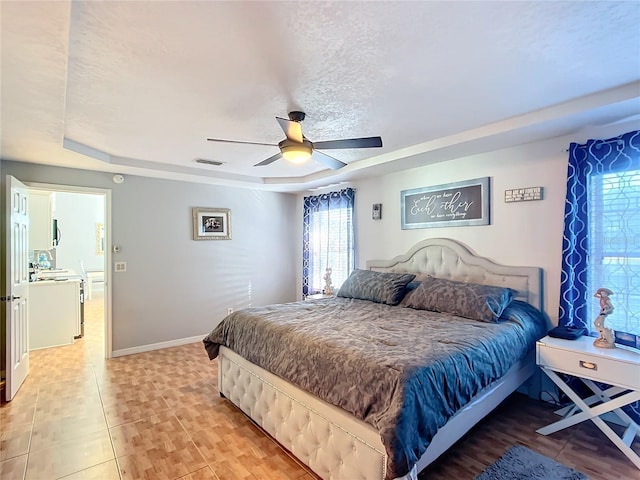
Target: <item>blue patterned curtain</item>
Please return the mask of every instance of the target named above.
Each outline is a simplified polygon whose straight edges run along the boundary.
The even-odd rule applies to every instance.
[[[598,302],[592,297],[598,287],[612,288],[615,293],[615,287],[594,283],[605,279],[596,277],[589,270],[588,265],[603,262],[602,258],[595,257],[594,246],[602,250],[603,245],[593,245],[594,235],[608,229],[609,237],[605,234],[606,250],[619,252],[618,256],[609,253],[611,258],[633,257],[640,251],[640,224],[632,222],[634,218],[640,218],[640,206],[638,202],[640,187],[633,179],[635,172],[640,169],[640,130],[606,140],[590,140],[584,145],[572,143],[569,150],[568,180],[565,207],[565,223],[563,241],[563,265],[561,277],[561,291],[559,317],[559,324],[586,328],[591,331],[591,323],[595,318],[592,308]],[[629,266],[618,265],[618,277],[638,278],[639,269],[629,272]],[[602,217],[607,215],[606,207],[622,204],[624,208],[608,208],[609,223],[604,225]],[[594,197],[607,190],[611,193],[607,198]],[[613,296],[617,310],[621,299]],[[616,282],[614,275],[608,275],[606,279]],[[629,179],[619,175],[629,171]],[[609,182],[605,189],[602,182]]]
[[[332,268],[331,277],[333,286],[336,291],[355,267],[355,250],[353,216],[353,211],[355,199],[355,189],[348,188],[337,192],[333,192],[304,198],[303,225],[303,297],[322,292],[325,283],[324,276],[327,268]]]
[[[616,330],[616,342],[626,340],[627,344],[640,348],[640,251],[640,131],[635,131],[607,140],[590,140],[584,145],[572,143],[569,150],[568,178],[563,243],[563,261],[559,318],[559,324],[581,327],[593,332],[593,322],[599,311],[598,301],[593,296],[597,288],[604,287],[614,291],[613,302],[615,309],[612,315],[608,316],[605,325]],[[640,401],[623,408],[636,422],[640,422]],[[569,379],[574,388],[579,388],[579,382]]]

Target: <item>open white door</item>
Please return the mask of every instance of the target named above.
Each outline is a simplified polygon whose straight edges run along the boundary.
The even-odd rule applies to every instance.
[[[29,339],[28,306],[29,283],[28,260],[28,233],[29,229],[28,212],[28,194],[27,187],[15,178],[7,175],[7,189],[6,216],[7,220],[6,249],[7,255],[6,290],[5,295],[2,299],[6,308],[6,381],[5,396],[7,401],[11,401],[29,373]]]

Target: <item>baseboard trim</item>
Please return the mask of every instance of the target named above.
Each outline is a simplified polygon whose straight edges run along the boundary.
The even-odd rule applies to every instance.
[[[112,357],[120,357],[140,353],[183,345],[200,341],[208,334],[203,334],[201,335],[156,343],[144,345],[117,350],[112,351]]]

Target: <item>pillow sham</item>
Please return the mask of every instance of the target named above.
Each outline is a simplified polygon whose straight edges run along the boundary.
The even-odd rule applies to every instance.
[[[407,284],[413,280],[415,276],[414,274],[403,274],[355,269],[350,275],[340,288],[337,294],[340,297],[352,298],[372,301],[378,303],[382,303],[390,305],[397,305],[404,295]]]
[[[422,280],[418,280],[419,276],[418,275],[406,286],[404,294],[401,300],[398,305],[402,307],[407,307],[410,300],[411,296],[415,290],[420,284]]]
[[[504,310],[513,300],[517,292],[509,288],[461,282],[433,277],[427,277],[411,294],[403,305],[412,308],[447,313],[484,322],[497,323]]]

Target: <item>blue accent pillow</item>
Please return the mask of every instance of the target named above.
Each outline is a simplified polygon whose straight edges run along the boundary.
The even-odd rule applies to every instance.
[[[513,300],[517,292],[509,288],[461,282],[428,276],[411,294],[404,305],[412,308],[452,314],[458,316],[486,322],[498,323],[504,310]]]
[[[337,296],[342,297],[369,300],[378,303],[382,303],[390,305],[397,305],[403,297],[406,291],[406,286],[415,278],[415,274],[402,274],[355,269],[350,275],[338,291]]]

